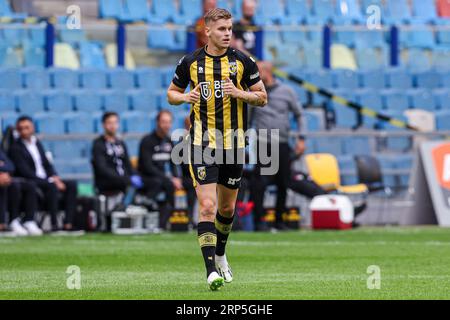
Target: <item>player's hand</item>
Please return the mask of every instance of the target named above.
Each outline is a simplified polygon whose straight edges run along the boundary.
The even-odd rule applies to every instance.
[[[12,180],[10,175],[9,174],[9,173],[4,172],[0,172],[0,186],[3,187],[8,186],[10,185]]]
[[[236,88],[233,82],[228,78],[227,78],[223,86],[223,90],[224,94],[229,96],[233,98],[237,98],[239,94],[240,90]]]
[[[198,84],[194,89],[187,93],[186,94],[186,102],[189,103],[194,104],[199,102],[200,100],[200,84]]]

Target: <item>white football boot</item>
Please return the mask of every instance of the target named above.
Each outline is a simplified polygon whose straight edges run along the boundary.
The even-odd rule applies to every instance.
[[[29,235],[34,236],[41,236],[43,235],[43,231],[39,228],[35,221],[28,221],[23,224],[23,227],[27,230]]]
[[[19,219],[15,218],[10,224],[11,231],[16,235],[19,236],[26,236],[28,235],[28,231],[22,226],[19,220]]]
[[[209,286],[212,291],[216,291],[220,289],[224,284],[224,280],[217,272],[213,272],[208,276],[207,281],[207,282]]]
[[[216,268],[218,272],[223,278],[226,284],[227,283],[231,283],[233,279],[233,274],[230,265],[229,265],[227,260],[226,255],[221,256],[215,255],[215,258]]]

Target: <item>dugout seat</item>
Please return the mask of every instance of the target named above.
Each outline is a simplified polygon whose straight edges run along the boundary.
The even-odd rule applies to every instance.
[[[347,185],[345,186],[341,185],[339,166],[336,157],[331,154],[310,154],[305,156],[306,165],[310,175],[313,180],[327,191],[336,191],[343,194],[364,194],[368,192],[368,187],[364,184]]]

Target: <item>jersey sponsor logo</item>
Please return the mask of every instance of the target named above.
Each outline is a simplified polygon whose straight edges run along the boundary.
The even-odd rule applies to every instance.
[[[205,180],[206,176],[206,169],[203,165],[203,167],[198,167],[197,170],[197,174],[199,179],[201,180]]]
[[[250,76],[250,79],[253,80],[259,77],[260,76],[259,72],[256,73]]]
[[[200,82],[200,89],[202,97],[208,102],[211,98],[214,91],[214,94],[215,98],[219,99],[224,97],[223,90],[223,86],[225,82],[225,80],[217,81],[219,80],[213,82],[213,88],[211,88],[211,83],[210,81]]]
[[[233,186],[240,182],[241,178],[229,178],[228,183],[228,185],[232,185]]]

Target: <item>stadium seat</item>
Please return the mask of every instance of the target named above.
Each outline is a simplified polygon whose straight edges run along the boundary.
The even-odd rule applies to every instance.
[[[375,89],[384,89],[386,86],[386,81],[383,70],[381,69],[376,69],[378,70],[363,71],[359,72],[359,74],[360,84],[362,88]]]
[[[410,7],[408,3],[408,0],[397,0],[393,1],[387,1],[386,4],[386,9],[387,17],[389,22],[393,22],[398,24],[403,22],[407,22],[410,20],[411,16],[411,12]]]
[[[336,191],[343,194],[362,194],[367,193],[368,190],[365,184],[349,185],[345,186],[341,185],[340,172],[338,162],[335,156],[331,154],[323,154],[309,154],[305,156],[305,161],[310,175],[313,180],[314,181],[326,190],[331,191]]]
[[[356,60],[352,50],[344,45],[336,44],[331,45],[331,67],[334,69],[342,69],[357,70],[357,65]]]
[[[74,49],[70,44],[62,43],[56,43],[54,47],[54,67],[74,69],[79,69],[80,63],[78,56]]]
[[[21,60],[18,54],[14,48],[12,47],[7,46],[4,44],[0,43],[0,67],[9,67],[13,68],[22,66]]]
[[[123,89],[121,90],[133,89],[135,86],[134,74],[133,73],[122,68],[116,68],[118,69],[114,69],[108,70],[107,76],[108,78],[108,86],[113,89]]]
[[[156,113],[143,112],[135,111],[130,111],[132,112],[127,112],[122,115],[122,120],[124,132],[131,133],[147,133],[151,132],[154,128],[155,124],[155,119]]]
[[[410,100],[410,106],[415,109],[420,109],[424,110],[433,111],[437,108],[436,106],[436,102],[434,98],[429,90],[418,89],[416,90],[412,90],[408,91],[408,95]]]
[[[74,110],[71,97],[69,93],[65,90],[49,90],[45,92],[45,107],[47,111],[58,113],[69,112]]]
[[[409,103],[407,94],[403,91],[398,90],[394,89],[386,89],[381,91],[381,92],[383,99],[383,103],[384,109],[395,111],[403,111],[409,108]]]
[[[359,80],[358,75],[357,73],[350,70],[341,69],[337,69],[332,71],[332,72],[334,87],[340,89],[349,89],[353,90],[359,88]]]
[[[128,96],[131,101],[131,106],[133,111],[142,111],[144,112],[157,111],[158,107],[158,100],[157,95],[148,90],[144,90],[140,89],[141,90],[130,90],[127,92]]]
[[[333,101],[329,101],[330,104],[329,108],[334,111],[335,115],[335,124],[337,128],[347,129],[351,129],[357,126],[357,112],[354,110],[348,107]],[[355,95],[348,90],[339,90],[334,92],[337,96],[342,97],[348,100],[352,101],[356,101]]]
[[[23,78],[24,87],[28,89],[46,89],[50,87],[50,79],[49,75],[45,69],[41,68],[37,68],[29,67],[31,68],[22,69],[21,73]]]
[[[107,65],[110,68],[118,68],[117,45],[116,43],[107,43],[104,49]],[[136,68],[136,63],[130,49],[128,47],[125,52],[125,67],[127,70],[131,70]]]
[[[0,68],[0,89],[6,89],[13,90],[22,88],[22,78],[19,69],[13,68]]]
[[[356,48],[355,51],[355,56],[359,69],[364,70],[370,70],[377,69],[384,66],[384,60],[382,54],[379,49],[373,48]]]
[[[46,65],[46,55],[45,50],[41,47],[37,47],[30,45],[27,44],[23,46],[24,58],[24,66],[27,67],[45,67]]]
[[[281,31],[281,34],[283,42],[284,43],[294,44],[298,46],[300,44],[307,40],[307,34],[305,31],[299,30],[294,30],[289,29]]]
[[[126,21],[132,22],[139,21],[146,21],[148,20],[148,16],[149,8],[147,4],[147,0],[125,0],[124,5],[123,19]]]
[[[80,44],[80,63],[82,67],[99,68],[105,68],[106,64],[103,51],[99,44],[90,42],[85,42]]]
[[[337,156],[337,160],[339,169],[339,173],[341,181],[341,184],[346,185],[354,185],[358,184],[358,181],[356,173],[356,167],[355,162],[352,155],[343,155],[338,157]]]
[[[368,137],[356,136],[353,137],[348,137],[344,139],[343,140],[343,151],[345,155],[370,154],[373,153],[371,149],[371,146],[370,141]]]
[[[0,37],[2,41],[6,46],[14,47],[20,47],[23,43],[23,42],[26,37],[25,29],[24,28],[22,24],[16,23],[12,23],[10,24],[5,24],[3,28],[1,29],[0,30]]]
[[[437,16],[437,10],[435,0],[413,0],[412,3],[412,10],[414,18],[415,19],[419,19],[427,23],[433,22],[436,20]]]
[[[60,135],[65,133],[65,125],[63,120],[60,114],[55,112],[46,112],[42,113],[36,113],[34,116],[34,120],[36,124],[36,132],[40,134],[45,134]]]
[[[306,0],[285,0],[287,17],[290,21],[295,21],[298,23],[304,22],[309,13],[310,9],[309,8],[308,1]]]
[[[378,90],[368,89],[361,89],[356,92],[356,101],[364,107],[382,113],[383,105],[382,97],[378,92]],[[363,127],[370,129],[374,129],[378,121],[376,118],[363,115]]]
[[[177,45],[175,41],[175,35],[174,31],[166,28],[162,28],[160,29],[150,29],[148,33],[148,44],[149,48],[156,49],[163,49],[167,50],[172,51],[176,49]]]
[[[58,89],[74,89],[78,88],[79,84],[79,82],[78,73],[69,69],[59,68],[54,68],[50,69],[50,75],[52,87]]]
[[[450,131],[450,109],[448,110],[444,110],[436,111],[435,115],[436,123],[436,129],[439,131]]]
[[[311,82],[318,87],[330,90],[333,88],[333,80],[331,72],[324,70],[318,70],[318,71],[311,74],[310,81]],[[316,105],[320,105],[327,100],[323,97],[317,94],[313,94],[313,104]]]
[[[423,72],[419,72],[413,73],[413,77],[416,85],[416,87],[426,89],[435,89],[440,87],[441,85],[441,79],[439,73],[435,71],[425,71]]]
[[[149,21],[152,23],[160,23],[173,22],[176,18],[178,16],[178,12],[176,7],[174,1],[152,1],[151,14],[149,17]]]
[[[401,170],[405,170],[409,172],[412,169],[413,165],[413,156],[409,154],[403,154],[396,157],[394,164],[395,162],[395,168]],[[398,177],[398,183],[399,187],[408,187],[409,183],[410,174],[406,173],[407,174],[400,174]]]
[[[139,153],[139,148],[140,140],[135,138],[126,138],[125,141],[125,145],[126,143],[128,153],[130,157],[138,157]]]
[[[359,2],[356,0],[337,0],[336,2],[336,6],[337,12],[340,16],[343,19],[347,21],[351,21],[359,23],[363,21],[363,17],[361,13],[361,8]]]
[[[0,111],[1,113],[6,112],[16,112],[16,105],[15,101],[14,96],[10,91],[4,89],[0,89]]]
[[[444,28],[442,29],[438,29],[437,32],[437,41],[439,45],[444,47],[449,48],[450,46],[450,30]]]
[[[99,0],[99,14],[100,18],[107,19],[113,19],[122,20],[122,19],[124,15],[124,6],[122,0]]]
[[[440,79],[441,87],[446,88],[450,88],[450,74],[448,70],[444,69],[442,70],[437,70],[439,75],[440,75]]]
[[[28,32],[27,39],[32,46],[37,47],[44,47],[46,43],[45,25],[39,25],[35,26],[32,26],[28,28]]]
[[[413,80],[412,76],[404,69],[402,68],[390,68],[385,70],[386,81],[389,87],[393,89],[408,89],[413,88]]]
[[[312,3],[311,12],[313,16],[308,16],[307,19],[308,22],[321,22],[321,24],[323,24],[327,22],[332,20],[335,15],[335,10],[333,1],[329,0],[313,0]]]
[[[386,146],[388,150],[400,152],[404,152],[410,150],[412,143],[410,137],[386,137]],[[392,117],[397,120],[407,122],[407,118],[404,116],[403,111],[393,110],[388,110],[384,112],[388,116]],[[399,128],[394,126],[387,122],[380,122],[380,128],[387,131],[405,131],[405,129]]]
[[[106,111],[114,111],[120,113],[129,110],[129,103],[127,95],[121,90],[103,90],[101,92],[103,99],[103,109]]]
[[[0,17],[5,17],[16,20],[22,20],[26,18],[28,14],[24,13],[17,13],[12,10],[10,5],[9,4],[8,0],[0,0]]]
[[[313,137],[315,138],[311,138],[314,143],[314,148],[316,152],[323,153],[330,153],[336,156],[341,155],[343,154],[342,145],[342,138],[338,137]]]
[[[434,68],[442,70],[449,69],[450,53],[450,47],[446,48],[436,47],[432,52],[432,57],[433,63],[432,63]]]
[[[446,0],[437,0],[437,5],[438,13],[440,17],[450,18],[450,2]]]
[[[284,16],[284,8],[280,1],[261,1],[258,3],[257,10],[255,16],[256,20],[256,24],[262,25],[276,23],[280,22]]]
[[[406,38],[405,45],[410,48],[419,48],[432,49],[435,47],[436,43],[433,30],[430,26],[417,24],[411,30],[405,31],[399,31],[406,33]]]
[[[86,112],[96,112],[102,110],[103,102],[102,104],[102,99],[101,95],[94,90],[72,90],[71,93],[74,100],[74,106],[77,111]]]
[[[164,67],[159,69],[162,81],[162,86],[165,91],[166,89],[170,84],[171,83],[175,73],[175,68],[171,66],[167,67]]]
[[[0,116],[1,127],[2,133],[7,127],[12,126],[14,127],[16,121],[19,116],[19,114],[15,112],[2,112],[1,111]]]
[[[304,110],[302,114],[303,119],[302,120],[302,130],[306,131],[307,132],[311,132],[324,130],[324,126],[323,113],[318,110]]]
[[[89,113],[85,112],[73,112],[64,114],[64,119],[66,126],[66,132],[70,134],[90,134],[95,132],[94,121]]]
[[[200,18],[202,10],[202,1],[200,0],[181,0],[180,3],[180,13],[183,18],[185,25],[190,25],[194,24],[197,19]]]
[[[282,43],[281,32],[277,30],[273,29],[267,29],[263,34],[263,40],[265,47],[276,47]]]
[[[431,63],[429,55],[423,50],[419,49],[415,49],[413,48],[408,50],[408,56],[407,67],[411,70],[421,71],[422,70],[427,70],[431,68]]]
[[[43,94],[37,90],[18,90],[13,92],[16,100],[16,104],[18,109],[21,113],[30,114],[41,112],[45,111],[45,102]]]
[[[396,167],[396,162],[395,160],[396,156],[379,154],[376,157],[381,167],[381,169],[383,177],[383,182],[386,187],[388,187],[392,188],[397,187],[398,183],[395,175],[390,173],[387,173],[388,170],[394,170]]]
[[[167,98],[167,94],[166,91],[160,91],[156,93],[158,104],[158,109],[167,109],[174,108],[168,102]]]
[[[323,67],[323,52],[320,46],[312,45],[304,45],[303,48],[305,63],[306,68],[315,69],[319,69]]]
[[[436,106],[440,109],[446,110],[450,110],[450,90],[448,88],[442,89],[433,90],[433,96],[435,97],[436,101]]]
[[[290,65],[292,67],[302,67],[304,66],[304,62],[303,57],[301,53],[301,51],[297,44],[289,43],[285,43],[280,45],[279,45],[276,50],[277,50],[277,61],[282,64],[286,65]]]
[[[107,87],[107,79],[106,74],[103,70],[87,68],[86,69],[82,69],[80,72],[80,84],[82,88],[94,90],[99,89],[103,89]]]
[[[67,43],[71,45],[77,45],[88,40],[85,31],[82,29],[69,29],[64,25],[60,25],[60,28],[56,30],[60,31],[59,32],[59,40],[62,42]]]
[[[355,32],[355,47],[358,48],[382,48],[386,46],[385,40],[384,39],[384,35],[383,31],[377,30],[366,30],[362,31],[359,31]]]
[[[70,139],[70,140],[64,139],[66,140],[59,140],[53,141],[53,155],[55,159],[69,159],[88,158],[90,153],[88,146],[88,142],[84,140],[74,140]]]
[[[137,86],[141,89],[149,90],[150,91],[154,91],[159,90],[162,86],[162,78],[160,74],[159,69],[155,68],[140,68],[135,71],[135,75]]]

